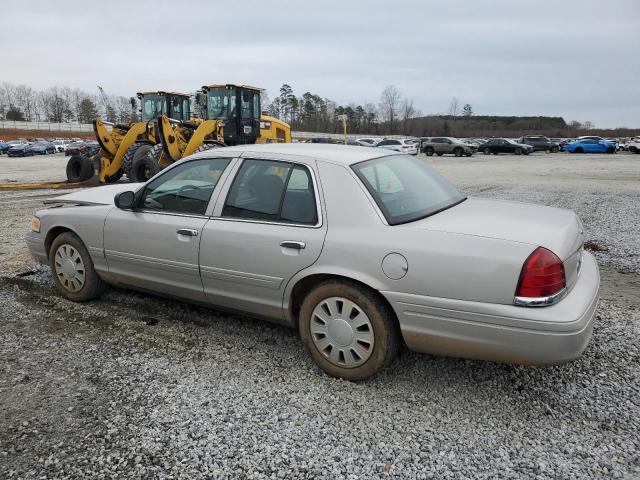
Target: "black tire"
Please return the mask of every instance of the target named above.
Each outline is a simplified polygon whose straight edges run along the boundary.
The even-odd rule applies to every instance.
[[[578,154],[584,153],[584,151],[582,147],[577,147],[576,149],[575,147],[574,153],[580,153]]]
[[[552,147],[550,151],[552,152],[550,153],[558,153],[559,149],[558,147]]]
[[[133,181],[132,178],[133,161],[142,156],[146,156],[151,149],[152,145],[145,143],[134,143],[125,153],[122,164],[122,169],[125,175],[128,177],[129,181]]]
[[[483,150],[483,154],[486,155],[492,154],[491,153],[491,152],[490,148],[484,148]]]
[[[454,155],[457,157],[461,157],[463,154],[464,153],[462,148],[457,147],[457,148],[454,149]]]
[[[71,232],[65,232],[56,237],[52,243],[49,252],[49,263],[55,284],[64,297],[75,302],[84,302],[92,300],[103,294],[107,287],[106,283],[96,273],[93,262],[85,246],[78,236]],[[81,286],[79,280],[69,280],[66,272],[74,267],[78,275],[78,264],[82,269],[84,282]],[[81,261],[74,261],[72,251],[77,252]],[[56,254],[60,251],[60,255],[67,255],[71,258],[63,259]],[[71,288],[72,284],[80,287],[77,290]],[[58,273],[57,268],[62,271]]]
[[[522,152],[521,148],[517,148],[514,150],[514,154],[517,155],[521,155],[522,153]]]
[[[614,154],[616,153],[616,149],[613,147],[608,147],[606,153],[609,154]]]
[[[427,147],[424,149],[424,153],[428,156],[433,156],[433,155],[435,152],[433,148],[431,147]]]
[[[315,362],[323,371],[332,376],[353,381],[363,380],[372,377],[381,369],[387,366],[394,359],[398,352],[401,338],[396,317],[392,309],[374,291],[351,282],[331,280],[323,283],[312,290],[305,298],[300,309],[299,322],[299,328],[300,334],[311,356]],[[311,323],[318,318],[313,315],[314,309],[327,299],[332,297],[339,297],[352,301],[368,317],[373,336],[373,346],[368,358],[362,364],[351,367],[343,367],[329,360],[319,349],[311,336]],[[353,316],[345,321],[350,323]],[[344,312],[338,312],[341,316]]]
[[[163,168],[160,164],[160,160],[162,155],[162,144],[157,144],[150,149],[146,155],[137,157],[134,161],[132,166],[130,180],[133,182],[145,182],[155,175],[160,172]]]
[[[70,157],[67,163],[66,170],[66,174],[68,181],[73,183],[80,182],[90,179],[93,175],[93,165],[92,160],[83,155],[74,154]]]

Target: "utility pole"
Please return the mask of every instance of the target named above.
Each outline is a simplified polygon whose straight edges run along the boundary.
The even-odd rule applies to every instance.
[[[344,143],[346,146],[347,142],[347,115],[346,115],[342,114],[344,115],[339,115],[338,114],[337,119],[342,122],[343,129],[344,135]]]

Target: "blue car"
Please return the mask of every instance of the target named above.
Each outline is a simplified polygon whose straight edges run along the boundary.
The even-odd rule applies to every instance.
[[[608,153],[612,154],[616,152],[616,145],[612,142],[603,139],[587,138],[575,140],[567,144],[564,149],[570,153]]]
[[[55,146],[50,142],[37,142],[30,145],[27,149],[26,155],[42,155],[51,154],[55,153]]]
[[[32,154],[29,151],[30,144],[26,142],[19,142],[11,144],[13,142],[10,142],[10,147],[7,152],[9,157],[16,157],[18,156],[23,157]]]
[[[4,153],[9,149],[9,145],[5,142],[1,140],[0,141],[0,155]]]

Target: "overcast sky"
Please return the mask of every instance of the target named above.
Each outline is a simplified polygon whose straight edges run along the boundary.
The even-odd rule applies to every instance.
[[[201,1],[144,2],[111,0],[107,2],[2,0],[2,25],[0,33],[0,82],[25,83],[37,89],[67,85],[95,93],[98,83],[110,94],[130,96],[143,89],[171,89],[190,92],[202,85],[217,82],[241,82],[265,87],[273,99],[282,83],[290,84],[298,96],[308,90],[341,103],[378,103],[382,88],[392,83],[424,113],[445,113],[453,96],[473,106],[475,114],[564,116],[565,120],[592,121],[597,127],[640,126],[640,0],[470,1],[272,1]]]

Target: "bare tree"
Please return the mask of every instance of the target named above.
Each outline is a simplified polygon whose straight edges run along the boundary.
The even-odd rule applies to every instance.
[[[448,112],[449,116],[454,117],[459,115],[460,111],[460,106],[459,101],[457,97],[453,97],[450,103]]]
[[[590,130],[594,128],[594,124],[590,121],[586,120],[588,121],[583,122],[582,127],[585,130]]]
[[[380,109],[381,119],[389,124],[389,131],[393,133],[402,95],[400,91],[393,85],[389,85],[381,92]]]
[[[17,107],[23,114],[25,121],[33,121],[36,114],[36,92],[32,88],[25,85],[18,85],[15,89],[15,102]]]

